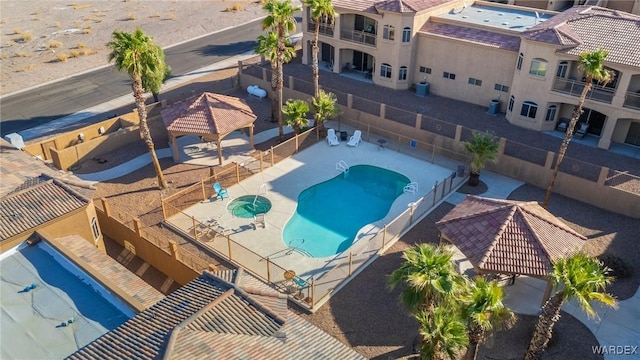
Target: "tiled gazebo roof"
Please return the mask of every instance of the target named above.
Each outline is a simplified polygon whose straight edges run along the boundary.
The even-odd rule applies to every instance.
[[[163,121],[169,132],[199,135],[204,136],[213,134],[216,135],[223,135],[231,132],[237,129],[248,126],[256,120],[256,116],[244,100],[234,97],[206,92],[201,94],[192,96],[184,100],[174,104],[161,111]]]
[[[467,198],[435,224],[443,236],[457,247],[479,271],[484,272],[538,276],[546,276],[552,268],[552,261],[579,251],[584,245],[586,238],[572,229],[567,225],[540,206],[537,202],[527,202],[493,199],[468,195]]]

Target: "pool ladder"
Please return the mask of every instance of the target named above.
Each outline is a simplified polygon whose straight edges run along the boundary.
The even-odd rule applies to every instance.
[[[340,160],[340,161],[336,163],[336,171],[339,171],[345,174],[345,176],[348,175],[349,171],[349,167],[347,163],[343,160]]]
[[[405,185],[403,189],[403,193],[409,192],[415,194],[418,190],[418,183],[416,182],[410,182],[409,184]]]

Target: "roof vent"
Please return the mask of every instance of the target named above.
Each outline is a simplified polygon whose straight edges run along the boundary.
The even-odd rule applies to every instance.
[[[482,12],[484,10],[478,9],[477,12]]]
[[[503,22],[502,25],[509,25],[509,22]]]
[[[483,21],[485,22],[489,22],[491,20],[489,19],[484,19]]]
[[[463,19],[467,19],[469,17],[465,15],[464,17],[463,15]]]
[[[520,19],[523,17],[521,15],[517,15],[516,18],[516,19]]]
[[[505,14],[501,13],[498,13],[499,16],[503,16]]]

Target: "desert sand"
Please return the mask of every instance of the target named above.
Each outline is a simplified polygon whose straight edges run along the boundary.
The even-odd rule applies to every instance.
[[[2,96],[108,64],[108,43],[114,30],[131,31],[139,27],[154,38],[161,46],[165,47],[265,16],[259,1],[249,0],[218,0],[200,1],[178,0],[165,1],[141,0],[64,1],[54,0],[41,1],[35,0],[2,1],[0,3],[0,65],[1,73],[0,92]]]

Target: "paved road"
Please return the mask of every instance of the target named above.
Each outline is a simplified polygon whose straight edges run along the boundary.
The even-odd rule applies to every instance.
[[[119,72],[112,67],[107,67],[62,80],[2,99],[0,110],[0,135],[21,131],[108,101],[131,92],[130,81],[127,75]],[[181,75],[255,48],[257,37],[263,32],[260,19],[252,22],[166,49],[166,61],[171,66],[173,75]]]

